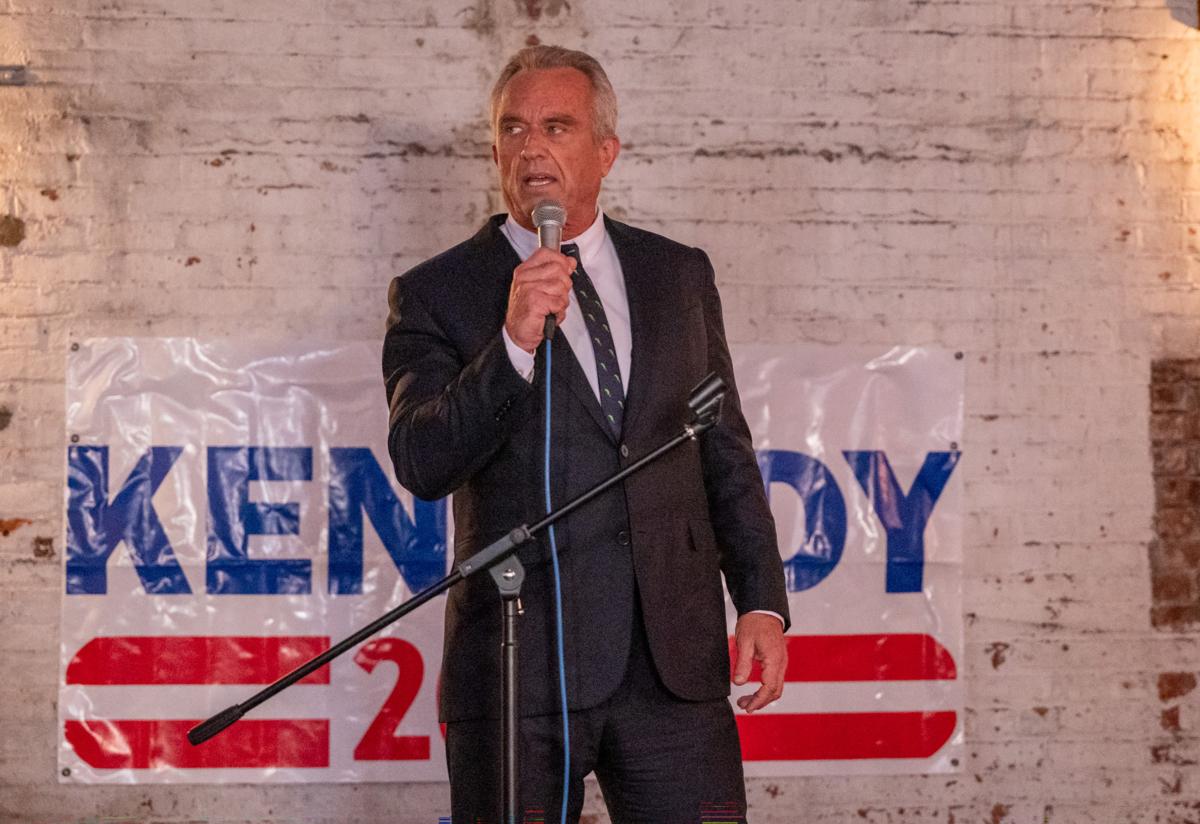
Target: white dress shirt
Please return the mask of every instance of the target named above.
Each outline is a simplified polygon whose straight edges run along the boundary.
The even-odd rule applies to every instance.
[[[579,247],[581,265],[591,280],[602,303],[615,347],[623,389],[628,392],[632,343],[628,301],[623,272],[615,250],[605,228],[602,211],[597,210],[597,216],[587,230],[563,244],[572,243]],[[569,305],[559,329],[565,337],[599,401],[595,353],[573,288],[569,295]],[[538,248],[538,235],[521,226],[510,215],[501,227],[502,232],[523,262]],[[503,335],[509,357],[515,369],[529,381],[532,377],[534,366],[534,355],[520,348],[509,336],[505,328]]]

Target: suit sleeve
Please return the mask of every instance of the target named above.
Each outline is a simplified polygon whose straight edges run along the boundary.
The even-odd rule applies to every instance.
[[[533,393],[531,385],[517,373],[510,360],[499,328],[476,353],[464,354],[443,323],[401,276],[389,287],[389,315],[383,350],[383,371],[389,404],[389,450],[399,482],[420,498],[435,499],[452,493],[492,458],[511,433],[523,401]]]
[[[700,438],[701,459],[709,511],[721,556],[721,568],[738,615],[757,610],[773,611],[784,619],[785,631],[790,625],[787,595],[774,525],[753,447],[750,431],[742,412],[724,329],[722,311],[713,268],[706,254],[698,249],[704,277],[702,298],[707,340],[708,369],[721,377],[728,388],[719,423]]]

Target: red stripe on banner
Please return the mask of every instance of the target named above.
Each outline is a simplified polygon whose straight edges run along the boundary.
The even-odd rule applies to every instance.
[[[956,713],[952,711],[935,712],[849,713],[801,714],[769,713],[737,716],[743,759],[747,761],[783,760],[838,760],[884,758],[929,758],[949,740],[956,726]]]
[[[114,720],[90,719],[85,721],[68,720],[65,725],[65,737],[82,760],[96,769],[147,769],[169,767],[192,769],[209,768],[266,768],[270,767],[321,768],[329,766],[329,721],[324,719],[241,720],[214,739],[194,747],[186,740],[186,732],[200,722],[196,720]]]
[[[93,638],[76,653],[67,667],[66,683],[91,685],[208,684],[269,684],[329,647],[329,637],[301,636],[238,637],[234,636],[117,636]],[[327,665],[302,679],[300,684],[328,684],[330,679]]]
[[[949,651],[928,634],[865,634],[861,635],[786,635],[789,658],[784,680],[791,682],[941,680],[956,679],[956,665]],[[760,664],[755,662],[750,680],[761,679]],[[736,660],[734,638],[729,638],[731,661]]]

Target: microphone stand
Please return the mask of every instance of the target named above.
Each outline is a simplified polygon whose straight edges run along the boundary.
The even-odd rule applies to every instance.
[[[521,525],[461,563],[449,574],[240,703],[228,707],[192,728],[186,735],[194,747],[214,737],[242,718],[245,714],[378,632],[473,574],[488,570],[495,581],[502,601],[502,822],[516,824],[518,814],[517,781],[517,640],[516,627],[524,569],[515,553],[517,549],[569,514],[689,440],[695,440],[718,422],[726,387],[722,379],[711,372],[691,392],[688,403],[693,418],[682,430],[655,449],[550,513],[531,526]]]

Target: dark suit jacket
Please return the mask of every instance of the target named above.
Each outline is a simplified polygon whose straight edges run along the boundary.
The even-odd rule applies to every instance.
[[[739,613],[768,608],[788,618],[787,600],[774,527],[734,383],[712,268],[704,252],[606,218],[626,282],[632,329],[632,356],[622,437],[619,442],[602,419],[598,402],[562,334],[555,336],[552,355],[552,495],[558,506],[679,432],[688,417],[688,391],[711,369],[731,387],[720,424],[562,521],[556,529],[562,572],[569,703],[574,710],[595,706],[614,692],[623,675],[631,636],[634,598],[640,598],[652,656],[665,686],[682,699],[707,700],[729,695],[729,665],[721,573]],[[505,216],[497,215],[472,238],[391,281],[383,370],[390,407],[389,448],[399,482],[416,495],[429,500],[453,493],[456,564],[520,523],[530,523],[545,514],[543,484],[544,357],[539,353],[535,381],[527,384],[511,366],[501,334],[513,269],[521,262],[499,229]],[[443,722],[498,715],[500,605],[493,581],[481,573],[452,590],[448,598],[440,712]],[[546,540],[520,550],[527,572],[520,625],[520,705],[524,715],[557,712],[552,585]]]

